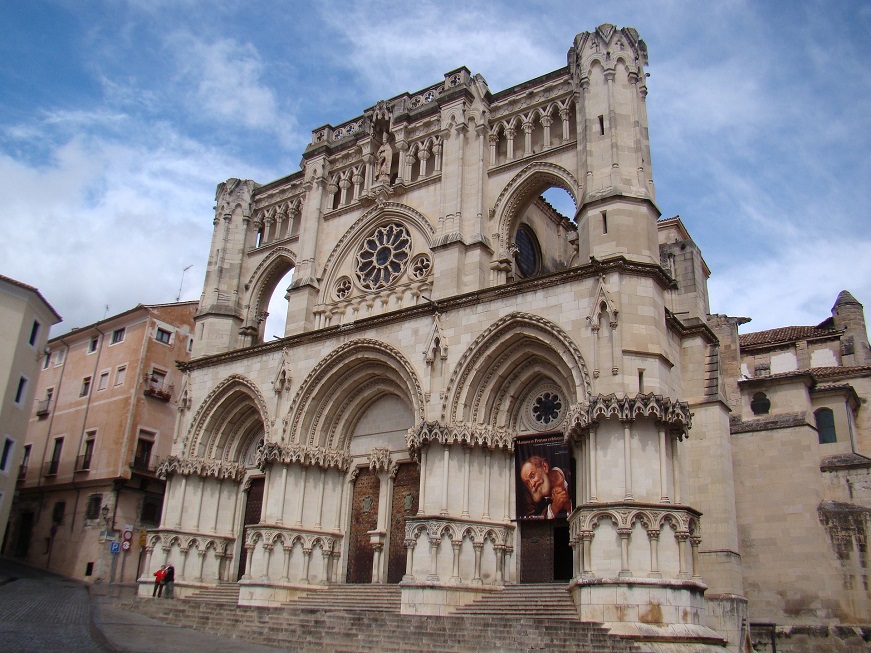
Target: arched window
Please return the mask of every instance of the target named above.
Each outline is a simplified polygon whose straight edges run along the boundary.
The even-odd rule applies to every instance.
[[[833,410],[826,408],[821,408],[814,412],[816,425],[818,432],[819,443],[824,444],[837,442]]]
[[[532,230],[526,225],[521,225],[516,234],[515,243],[517,248],[516,261],[518,271],[522,277],[528,277],[533,276],[539,272],[540,266],[540,256],[538,242]]]
[[[754,415],[761,415],[768,414],[770,409],[771,403],[764,392],[758,392],[753,395],[750,406]]]

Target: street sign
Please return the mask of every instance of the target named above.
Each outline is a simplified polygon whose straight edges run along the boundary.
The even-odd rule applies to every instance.
[[[145,545],[146,547],[147,539],[147,531],[145,530],[140,530],[139,533],[139,545],[144,547]]]
[[[133,536],[132,530],[126,529],[123,532],[123,539],[125,542],[131,540]]]
[[[115,541],[111,541],[113,542],[110,542],[110,552],[113,554],[117,554],[121,551],[121,546],[120,542]]]
[[[121,549],[125,551],[127,551],[131,548],[131,544],[129,540],[126,540],[121,543]]]

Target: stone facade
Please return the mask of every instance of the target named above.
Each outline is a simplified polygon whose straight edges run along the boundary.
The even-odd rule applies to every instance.
[[[172,455],[161,467],[169,495],[160,528],[149,535],[146,569],[174,562],[179,596],[222,582],[239,582],[241,604],[269,606],[335,583],[401,583],[405,613],[443,614],[510,583],[561,581],[571,592],[581,619],[605,622],[616,632],[666,648],[679,641],[699,651],[749,646],[742,525],[756,518],[743,511],[741,438],[732,432],[746,386],[734,373],[742,363],[736,319],[709,315],[706,262],[679,219],[661,220],[655,201],[646,113],[646,47],[634,29],[604,25],[575,37],[566,67],[494,94],[482,76],[460,67],[433,85],[380,102],[354,119],[314,130],[300,171],[265,185],[233,178],[217,186],[213,239],[196,324],[194,359],[183,367],[187,377]],[[284,338],[266,342],[264,332],[267,302],[280,279],[293,268]],[[542,196],[551,187],[567,192],[575,206],[564,216]],[[561,461],[517,453],[537,445],[562,457]],[[151,593],[146,571],[141,592]]]
[[[36,382],[51,326],[60,322],[61,318],[36,288],[10,278],[0,275],[0,349],[0,524],[4,528],[0,533],[0,551],[6,551],[8,531],[6,527],[11,510],[17,482],[25,453],[24,442],[36,389]]]
[[[144,305],[48,340],[35,383],[36,402],[26,410],[27,428],[16,499],[9,524],[10,537],[5,554],[39,567],[91,582],[136,581],[144,558],[139,532],[159,524],[165,483],[156,476],[157,467],[170,453],[178,415],[176,401],[183,390],[183,376],[175,362],[189,358],[197,302],[171,304]],[[119,549],[127,529],[132,533],[128,549]],[[119,546],[117,554],[110,551],[112,541]]]

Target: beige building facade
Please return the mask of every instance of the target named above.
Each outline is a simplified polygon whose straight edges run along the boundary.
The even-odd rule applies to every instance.
[[[178,414],[176,403],[182,377],[175,363],[189,359],[196,301],[172,304],[143,305],[49,340],[38,377],[34,379],[37,398],[27,416],[29,422],[23,450],[17,497],[11,517],[6,555],[68,576],[94,582],[128,582],[137,579],[144,555],[139,533],[160,523],[165,483],[155,475],[158,464],[169,455]]]
[[[0,275],[0,385],[0,483],[0,551],[4,550],[8,532],[6,527],[13,501],[31,408],[35,394],[39,369],[51,326],[60,322],[61,318],[36,288],[10,278]]]
[[[315,129],[299,171],[267,184],[233,178],[218,186],[213,238],[195,328],[193,359],[183,366],[178,425],[171,454],[158,471],[167,480],[167,501],[159,528],[149,534],[141,592],[150,595],[150,571],[167,561],[176,567],[176,595],[183,598],[209,585],[238,584],[240,605],[279,605],[312,590],[342,583],[398,583],[404,614],[442,615],[513,583],[556,582],[570,590],[580,619],[607,623],[611,630],[672,651],[679,641],[694,650],[744,650],[749,641],[748,587],[756,589],[743,564],[744,526],[763,515],[746,501],[736,425],[749,385],[733,374],[743,362],[735,319],[709,315],[706,263],[679,218],[662,220],[656,204],[646,117],[646,47],[634,29],[605,25],[575,37],[565,67],[496,93],[481,76],[460,67],[424,89],[382,101],[341,125]],[[264,332],[267,303],[280,279],[293,269],[284,337],[267,342]],[[553,188],[565,192],[573,205],[560,211],[549,200]]]

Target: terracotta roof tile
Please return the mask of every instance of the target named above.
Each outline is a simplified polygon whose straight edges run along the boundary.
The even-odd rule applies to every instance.
[[[739,335],[739,342],[741,347],[750,347],[793,342],[810,338],[825,337],[836,337],[842,334],[841,330],[820,328],[816,326],[790,326]]]

